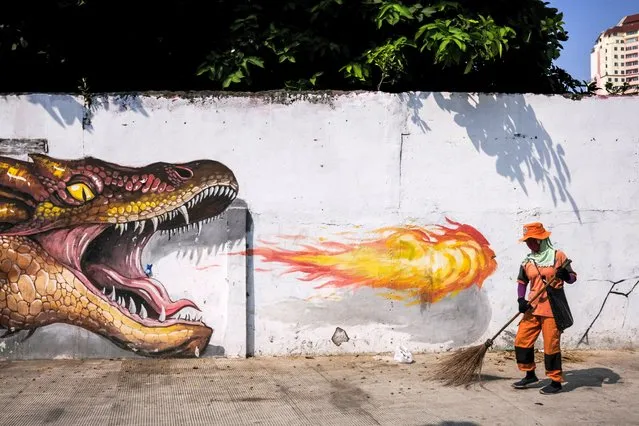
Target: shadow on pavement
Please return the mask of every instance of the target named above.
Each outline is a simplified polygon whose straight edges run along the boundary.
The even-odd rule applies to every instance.
[[[617,373],[607,368],[588,368],[588,369],[568,371],[564,373],[565,383],[563,387],[564,392],[568,392],[583,387],[602,387],[603,383],[610,384],[617,384],[621,378]]]
[[[498,376],[485,374],[482,374],[480,380],[476,380],[475,383],[479,383],[486,382],[494,381],[505,380],[506,378],[502,376]]]

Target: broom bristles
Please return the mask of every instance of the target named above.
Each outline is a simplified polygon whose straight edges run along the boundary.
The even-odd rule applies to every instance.
[[[483,344],[458,350],[445,359],[434,372],[432,376],[433,379],[443,381],[445,386],[458,386],[470,384],[474,378],[480,378],[484,358],[489,346],[489,341]]]

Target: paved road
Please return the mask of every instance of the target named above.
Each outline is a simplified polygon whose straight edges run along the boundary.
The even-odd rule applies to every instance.
[[[484,367],[485,381],[469,388],[447,388],[424,378],[436,363],[437,355],[417,355],[413,364],[396,364],[390,356],[350,356],[305,358],[263,358],[243,360],[214,359],[176,360],[75,360],[0,362],[0,425],[128,425],[379,425],[563,425],[579,423],[593,425],[639,425],[639,353],[621,352],[573,352],[565,362],[566,381],[564,393],[552,396],[542,395],[535,389],[518,391],[511,388],[510,383],[520,377],[510,352],[489,353]]]

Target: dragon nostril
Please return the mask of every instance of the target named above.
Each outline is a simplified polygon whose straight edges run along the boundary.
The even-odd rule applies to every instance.
[[[181,178],[185,180],[189,179],[193,176],[193,172],[189,169],[185,167],[177,166],[173,166],[175,171],[178,175]]]

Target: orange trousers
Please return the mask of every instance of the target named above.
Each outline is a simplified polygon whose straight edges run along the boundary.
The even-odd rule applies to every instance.
[[[544,354],[546,376],[552,380],[562,382],[562,369],[560,345],[560,332],[557,328],[554,318],[537,316],[529,312],[524,315],[519,325],[515,340],[515,348],[516,360],[518,367],[521,371],[533,371],[536,367],[534,355],[534,345],[540,333],[543,332]]]

